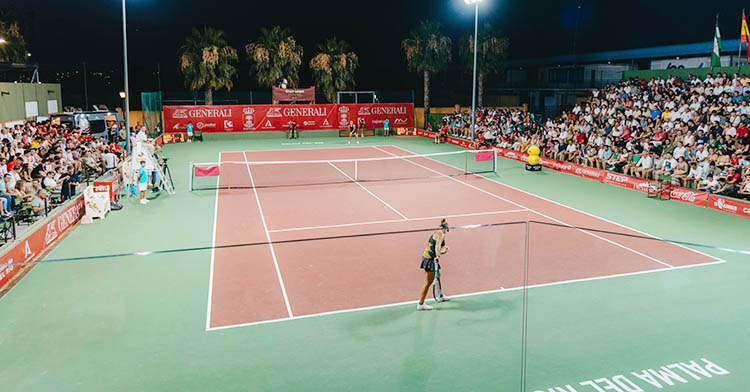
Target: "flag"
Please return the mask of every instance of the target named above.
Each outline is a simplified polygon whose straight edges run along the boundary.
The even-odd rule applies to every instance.
[[[750,65],[750,31],[747,24],[745,13],[743,8],[742,16],[741,39],[740,48],[742,43],[746,43],[747,53],[748,62]]]
[[[716,19],[716,24],[714,42],[711,63],[711,67],[717,67],[721,66],[721,60],[720,53],[723,49],[723,45],[721,39],[718,22],[718,13]]]

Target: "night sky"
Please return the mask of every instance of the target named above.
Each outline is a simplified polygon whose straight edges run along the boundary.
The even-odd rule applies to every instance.
[[[157,89],[156,64],[161,63],[163,90],[184,90],[177,66],[176,49],[193,26],[209,25],[224,30],[228,40],[241,54],[240,70],[235,89],[258,89],[248,74],[249,65],[243,47],[257,37],[260,27],[276,25],[287,26],[305,50],[302,85],[312,84],[307,65],[321,40],[334,36],[348,41],[360,58],[357,89],[421,89],[421,76],[408,72],[399,45],[414,23],[427,18],[440,22],[455,42],[456,37],[469,34],[473,28],[473,8],[462,0],[298,1],[228,1],[128,0],[128,39],[131,70],[131,88],[136,91]],[[480,22],[490,21],[501,28],[510,39],[509,57],[513,59],[568,54],[573,52],[573,38],[578,24],[576,53],[712,40],[715,14],[720,13],[720,25],[724,39],[739,37],[742,1],[622,1],[566,0],[551,1],[485,0],[480,6]],[[32,60],[48,70],[59,70],[86,62],[95,70],[113,70],[119,76],[122,61],[121,2],[116,0],[0,0],[0,7],[8,9],[22,22],[24,35],[31,48]],[[466,84],[467,77],[455,66],[450,71],[436,78],[436,85]]]

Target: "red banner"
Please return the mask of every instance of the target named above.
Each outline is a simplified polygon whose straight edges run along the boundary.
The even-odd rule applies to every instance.
[[[4,255],[0,264],[0,288],[4,287],[8,282],[26,266],[6,265],[10,263],[28,262],[37,259],[52,243],[77,222],[84,213],[84,201],[82,196],[71,205],[57,212],[51,220],[44,225],[39,227],[31,234]]]
[[[750,218],[750,203],[741,201],[739,200],[731,199],[715,195],[709,195],[708,200],[708,208],[717,210],[731,214],[747,218]]]
[[[363,104],[341,105],[231,105],[209,106],[164,106],[165,133],[185,132],[188,122],[192,122],[194,129],[206,132],[280,131],[288,131],[292,120],[296,122],[298,130],[308,130],[345,129],[350,120],[356,124],[359,118],[365,119],[365,128],[383,128],[384,121],[388,119],[390,128],[412,128],[414,124],[414,113],[413,104]]]
[[[279,88],[273,87],[273,101],[278,102],[306,101],[311,102],[315,101],[315,88],[313,87],[305,89],[303,88]]]
[[[194,176],[197,177],[212,177],[219,176],[220,174],[220,170],[219,166],[209,166],[205,167],[197,166],[194,169]]]

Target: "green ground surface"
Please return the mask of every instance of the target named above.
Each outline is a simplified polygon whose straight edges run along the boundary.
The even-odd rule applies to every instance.
[[[417,312],[409,305],[216,331],[205,332],[210,251],[39,265],[0,301],[0,391],[264,391],[349,390],[512,391],[520,389],[521,359],[521,291],[511,291],[456,299],[433,312]],[[723,264],[530,289],[528,290],[527,391],[597,391],[579,382],[623,374],[646,391],[660,390],[630,373],[705,358],[731,372],[725,375],[691,377],[672,367],[687,382],[675,381],[670,391],[746,391],[750,376],[748,317],[748,256],[716,251],[705,252],[729,261]],[[188,161],[217,161],[219,151],[258,150],[293,148],[347,147],[344,138],[306,136],[296,145],[282,145],[288,141],[266,136],[250,139],[247,135],[209,136],[207,142],[166,146],[178,195],[162,195],[145,207],[125,199],[125,210],[111,213],[105,220],[79,227],[52,251],[49,258],[211,245],[213,231],[215,192],[187,193]],[[551,171],[535,175],[527,173],[519,162],[501,160],[501,182],[654,235],[727,247],[748,248],[749,223],[744,219],[675,202],[649,200],[642,194]],[[362,144],[391,144],[421,153],[455,150],[452,146],[435,146],[426,139],[409,137],[387,138],[367,138]]]

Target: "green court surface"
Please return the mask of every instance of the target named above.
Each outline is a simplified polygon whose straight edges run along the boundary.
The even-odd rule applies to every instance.
[[[211,251],[201,251],[38,265],[0,301],[0,390],[5,391],[435,391],[518,391],[522,388],[521,373],[525,365],[527,391],[747,391],[750,376],[748,325],[750,321],[750,256],[716,249],[696,248],[727,263],[528,288],[526,350],[522,356],[523,290],[510,290],[456,298],[431,312],[418,312],[409,304],[219,330],[205,330]],[[128,198],[122,211],[110,213],[106,219],[78,227],[46,257],[57,258],[151,250],[211,246],[214,230],[216,191],[188,192],[189,162],[216,162],[221,151],[348,147],[344,138],[304,135],[291,143],[274,134],[207,136],[207,142],[165,146],[163,155],[168,157],[178,194],[161,194],[145,207]],[[528,174],[521,163],[500,159],[500,174],[491,179],[657,237],[729,248],[749,249],[750,222],[745,219],[676,202],[652,200],[643,194],[552,171]],[[433,144],[428,139],[412,137],[368,137],[361,145],[393,145],[418,153],[458,150],[455,146]],[[535,245],[556,233],[531,228],[529,271],[555,257],[551,254],[534,254]],[[597,251],[574,242],[564,246],[583,255]]]

